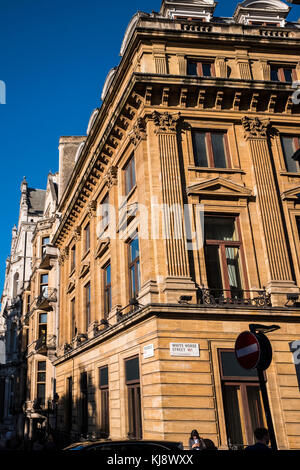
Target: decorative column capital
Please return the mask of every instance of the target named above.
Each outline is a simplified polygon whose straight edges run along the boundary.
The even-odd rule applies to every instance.
[[[73,237],[75,242],[79,241],[81,237],[81,228],[82,227],[78,226],[74,229],[73,233]]]
[[[108,171],[105,177],[108,188],[109,189],[113,186],[117,184],[118,178],[118,167],[116,166],[111,166]]]
[[[156,132],[157,134],[162,133],[175,133],[177,130],[177,126],[180,119],[181,115],[180,113],[172,115],[167,112],[162,113],[162,114],[156,111],[154,111],[152,115],[153,120],[156,127]]]
[[[142,118],[138,118],[132,130],[129,135],[129,137],[134,146],[137,147],[139,143],[143,140],[146,140],[147,136],[146,131],[146,127],[145,120]]]
[[[256,117],[254,118],[250,118],[246,116],[244,117],[243,117],[241,121],[245,131],[245,135],[246,139],[266,139],[271,133],[271,123],[269,119],[261,121],[260,119]]]
[[[89,218],[91,218],[95,216],[96,214],[97,203],[96,200],[92,200],[94,201],[90,201],[88,205],[88,214]]]

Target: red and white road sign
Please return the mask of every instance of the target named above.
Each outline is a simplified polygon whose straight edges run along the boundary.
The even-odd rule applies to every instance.
[[[252,369],[256,367],[258,363],[260,356],[260,344],[257,338],[254,334],[249,331],[245,331],[239,335],[236,341],[235,346],[235,352],[237,360],[242,367],[246,369]]]

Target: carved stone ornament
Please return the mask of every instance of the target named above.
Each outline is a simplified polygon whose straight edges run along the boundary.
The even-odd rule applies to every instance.
[[[143,118],[138,118],[132,130],[129,135],[129,137],[134,146],[136,147],[141,141],[146,139],[146,127],[145,122]]]
[[[245,132],[246,138],[267,138],[270,132],[271,124],[269,120],[262,121],[256,117],[254,118],[250,118],[246,116],[242,118],[242,124],[244,128]]]
[[[179,113],[175,115],[172,115],[167,112],[161,113],[154,111],[152,115],[153,120],[156,127],[156,133],[175,132],[176,132],[178,122],[181,116],[181,114]]]
[[[96,214],[97,203],[94,199],[93,201],[89,202],[88,207],[88,216],[91,218],[95,216]]]
[[[74,230],[73,234],[73,238],[75,242],[80,240],[81,234],[81,227],[77,226]]]
[[[109,188],[113,187],[112,186],[117,184],[118,171],[118,167],[114,166],[111,166],[108,171],[105,178],[106,179],[106,183],[108,187]]]

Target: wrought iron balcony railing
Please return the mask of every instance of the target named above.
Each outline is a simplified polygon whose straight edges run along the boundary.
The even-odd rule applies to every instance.
[[[199,289],[199,294],[198,303],[206,307],[238,307],[236,306],[251,308],[268,308],[272,307],[271,300],[271,296],[264,289],[260,290],[249,290],[233,289],[229,290],[219,289],[213,289],[203,287]]]

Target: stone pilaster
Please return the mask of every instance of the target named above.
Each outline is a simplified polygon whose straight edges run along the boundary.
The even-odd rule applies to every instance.
[[[245,132],[245,137],[249,144],[250,151],[254,176],[257,192],[258,209],[264,235],[269,278],[268,289],[270,293],[281,293],[290,292],[297,289],[293,280],[284,229],[278,194],[276,190],[276,183],[272,167],[268,141],[271,130],[270,120],[262,121],[257,118],[253,118],[243,117],[242,122]]]
[[[225,57],[217,57],[215,61],[215,64],[216,76],[222,78],[227,78],[228,71],[228,67],[226,62]]]
[[[167,259],[167,271],[168,275],[165,281],[165,292],[167,301],[177,301],[179,296],[189,291],[194,295],[193,288],[194,286],[191,280],[188,259],[188,253],[186,249],[186,239],[184,223],[184,207],[180,169],[177,136],[177,126],[180,115],[172,115],[166,112],[162,114],[154,112],[152,116],[156,127],[156,134],[158,138],[161,169],[162,197],[164,206],[165,240]]]
[[[155,72],[158,74],[168,74],[167,58],[165,50],[165,46],[163,43],[162,45],[155,47],[154,46],[153,54],[155,66]]]

